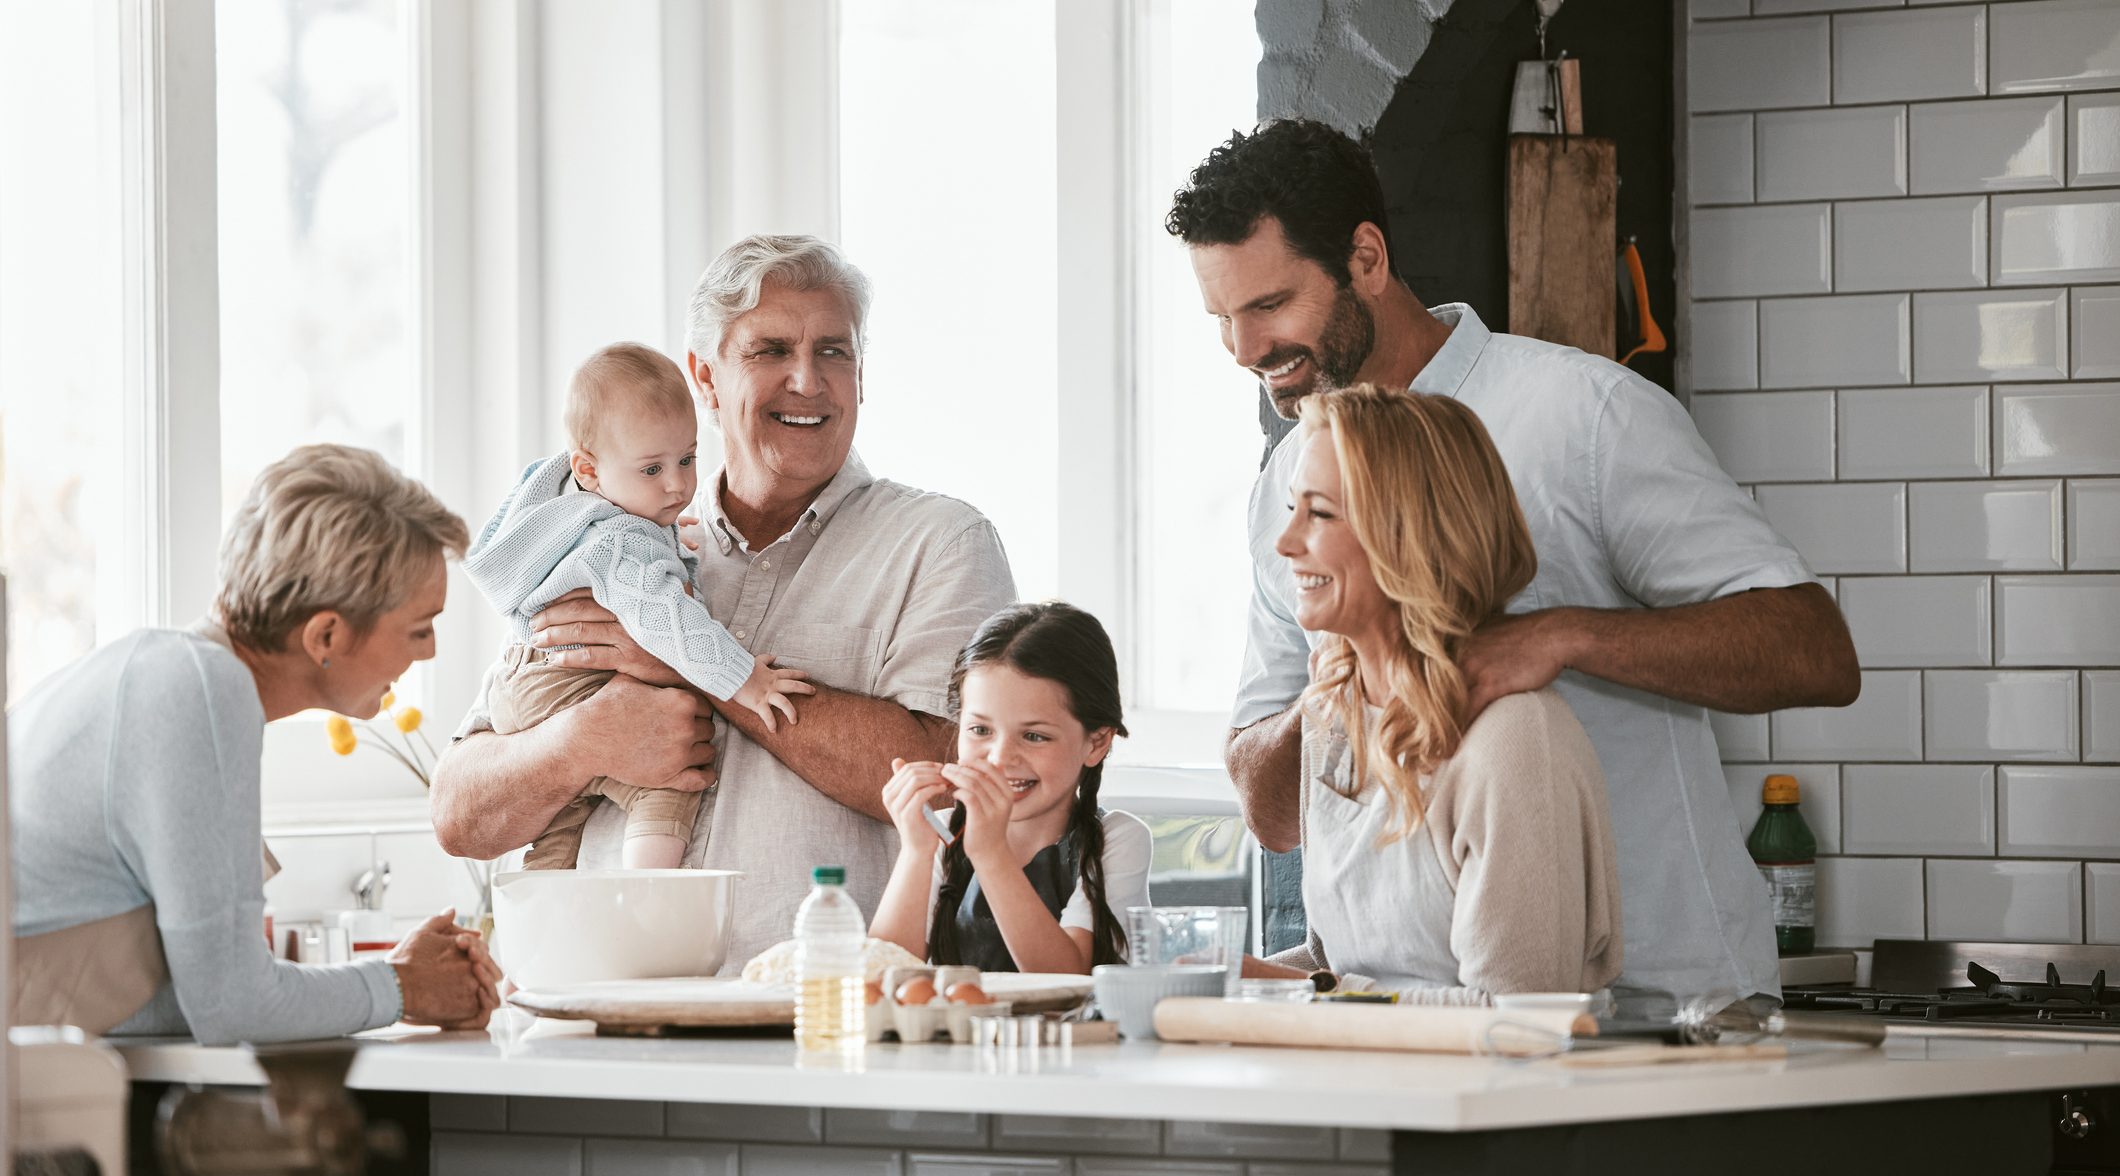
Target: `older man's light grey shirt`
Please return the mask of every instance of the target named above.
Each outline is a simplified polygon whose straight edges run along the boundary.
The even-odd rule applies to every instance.
[[[1544,342],[1490,332],[1469,307],[1453,304],[1431,312],[1453,332],[1411,385],[1414,392],[1453,396],[1477,411],[1505,462],[1534,540],[1539,566],[1533,584],[1507,607],[1512,614],[1569,605],[1600,608],[1667,607],[1710,600],[1745,590],[1816,582],[1801,558],[1721,468],[1678,402],[1617,363]],[[1593,740],[1608,789],[1622,885],[1624,984],[1694,995],[1714,990],[1779,993],[1775,946],[1765,888],[1746,852],[1705,709],[1569,671],[1555,685]],[[1245,664],[1231,725],[1242,728],[1285,709],[1307,684],[1308,637],[1294,620],[1294,579],[1273,545],[1287,522],[1287,490],[1301,447],[1301,432],[1285,437],[1255,485],[1249,514],[1254,587]]]
[[[1013,578],[998,533],[982,513],[961,501],[872,476],[857,454],[853,454],[787,534],[754,550],[729,522],[719,503],[720,474],[705,480],[697,512],[707,525],[699,569],[701,596],[715,620],[754,653],[770,653],[827,687],[891,701],[913,711],[944,715],[949,673],[956,655],[982,621],[1014,600]],[[795,909],[809,890],[813,865],[845,865],[848,889],[871,918],[896,856],[895,830],[824,795],[747,735],[716,719],[717,786],[702,806],[684,865],[743,871],[724,974],[738,972],[749,957],[790,936]],[[579,864],[583,868],[618,867],[626,814],[614,805],[599,805],[585,829]],[[483,690],[460,735],[490,728]]]

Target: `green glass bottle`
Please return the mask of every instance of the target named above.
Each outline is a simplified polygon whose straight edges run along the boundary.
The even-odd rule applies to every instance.
[[[1770,895],[1778,953],[1785,956],[1811,953],[1815,944],[1816,906],[1816,841],[1798,807],[1800,797],[1798,781],[1790,775],[1767,775],[1762,791],[1763,811],[1747,842],[1747,848],[1764,877]]]

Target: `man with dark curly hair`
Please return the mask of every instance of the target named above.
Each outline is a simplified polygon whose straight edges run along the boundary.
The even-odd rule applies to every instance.
[[[1490,331],[1468,305],[1425,307],[1394,271],[1385,198],[1366,147],[1323,123],[1285,119],[1234,136],[1208,156],[1176,195],[1165,228],[1188,245],[1205,304],[1235,361],[1256,374],[1281,417],[1318,390],[1364,383],[1456,397],[1481,415],[1508,467],[1540,557],[1535,581],[1508,609],[1466,638],[1457,656],[1471,691],[1469,719],[1498,697],[1555,684],[1592,737],[1610,793],[1622,884],[1625,986],[1682,993],[1779,993],[1772,917],[1759,874],[1747,857],[1708,719],[1709,709],[1742,713],[1852,703],[1861,686],[1855,651],[1837,606],[1794,550],[1718,465],[1678,401],[1617,363],[1570,348]],[[1308,637],[1294,622],[1297,584],[1273,545],[1286,520],[1288,482],[1300,446],[1279,444],[1254,487],[1249,518],[1255,577],[1246,658],[1225,759],[1252,829],[1264,846],[1285,851],[1300,842],[1297,769],[1302,723],[1295,701],[1307,682]]]

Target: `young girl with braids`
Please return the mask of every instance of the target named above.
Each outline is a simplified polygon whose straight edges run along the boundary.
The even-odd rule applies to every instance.
[[[1014,605],[985,621],[954,663],[947,699],[960,731],[956,763],[899,762],[882,795],[901,839],[901,852],[869,932],[933,963],[976,966],[985,971],[1087,973],[1093,965],[1126,961],[1123,909],[1147,904],[1151,835],[1139,818],[1097,807],[1101,770],[1115,736],[1124,736],[1115,653],[1096,618],[1063,602]],[[944,845],[925,810],[952,800],[951,841]]]

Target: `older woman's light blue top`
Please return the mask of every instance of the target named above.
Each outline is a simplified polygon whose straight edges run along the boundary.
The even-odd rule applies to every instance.
[[[259,779],[265,717],[252,674],[230,649],[200,632],[147,629],[105,646],[47,680],[8,714],[8,764],[15,876],[16,934],[26,936],[66,929],[152,904],[171,980],[114,1033],[192,1035],[207,1045],[334,1036],[392,1023],[401,1010],[394,969],[381,959],[345,965],[299,965],[274,958],[264,939]]]

